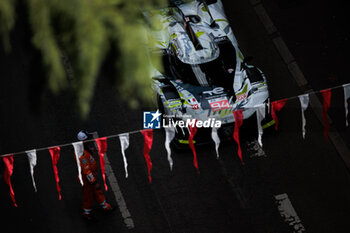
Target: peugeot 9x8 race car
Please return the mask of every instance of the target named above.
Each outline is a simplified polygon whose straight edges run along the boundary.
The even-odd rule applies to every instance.
[[[222,124],[218,135],[228,134],[232,135],[232,130],[225,130],[233,128],[234,118],[232,111],[239,109],[243,109],[244,120],[250,117],[256,112],[253,106],[266,103],[269,97],[268,88],[266,78],[260,69],[248,64],[240,50],[236,39],[225,15],[221,0],[173,1],[165,8],[144,12],[145,20],[155,20],[161,24],[156,28],[150,28],[151,36],[156,45],[157,51],[151,51],[161,54],[163,65],[163,70],[154,67],[153,81],[158,97],[158,106],[164,116],[177,120],[184,120],[189,117],[201,120],[213,119],[220,120]],[[175,143],[188,143],[188,130],[176,129]]]

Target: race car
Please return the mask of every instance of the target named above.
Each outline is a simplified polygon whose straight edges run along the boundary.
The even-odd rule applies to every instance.
[[[204,120],[213,118],[221,121],[220,136],[232,136],[232,127],[235,120],[232,111],[242,108],[244,119],[250,118],[255,112],[254,106],[266,103],[269,97],[268,87],[265,75],[259,68],[248,64],[250,59],[243,56],[225,14],[221,0],[196,1],[171,1],[167,7],[160,9],[144,12],[144,16],[148,22],[158,22],[158,27],[150,26],[150,34],[156,50],[151,53],[157,53],[161,56],[163,67],[154,67],[153,78],[158,100],[158,107],[166,118],[174,120],[181,120],[189,118]],[[188,144],[188,130],[177,128],[175,143],[180,144]]]

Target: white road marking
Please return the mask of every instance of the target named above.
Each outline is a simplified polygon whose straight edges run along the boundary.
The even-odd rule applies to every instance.
[[[257,14],[260,19],[263,23],[269,34],[272,34],[277,31],[277,30],[275,26],[267,13],[264,9],[262,5],[263,4],[256,4],[254,7]]]
[[[292,62],[288,64],[288,68],[290,72],[296,81],[299,87],[301,87],[306,86],[308,82],[307,81],[299,66],[298,65],[294,60],[293,62]]]
[[[128,209],[122,193],[119,186],[115,175],[113,171],[110,163],[108,159],[107,152],[104,157],[105,163],[105,171],[106,177],[107,177],[111,188],[113,192],[119,208],[121,214],[124,220],[125,226],[129,229],[131,229],[135,227],[134,222]],[[98,134],[99,133],[95,132],[93,134],[94,138],[98,138]]]
[[[292,227],[293,231],[293,233],[301,233],[306,232],[306,231],[302,223],[286,193],[277,195],[274,196],[275,200],[276,205],[277,204],[280,214],[284,220],[288,225]]]
[[[249,157],[252,158],[263,157],[267,157],[267,156],[260,145],[259,144],[257,140],[255,138],[255,140],[248,142],[246,142],[247,148],[247,154],[249,154]]]
[[[295,59],[293,55],[291,53],[283,39],[279,36],[277,36],[273,38],[272,41],[274,44],[276,49],[277,49],[281,56],[283,60],[287,65],[293,62]]]

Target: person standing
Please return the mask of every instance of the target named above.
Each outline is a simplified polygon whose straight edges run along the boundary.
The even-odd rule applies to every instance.
[[[115,209],[107,202],[100,185],[97,181],[97,176],[98,166],[96,161],[93,155],[95,151],[95,146],[93,140],[92,134],[85,131],[80,131],[77,136],[78,140],[83,142],[84,149],[84,153],[79,157],[81,168],[81,173],[83,182],[82,193],[82,207],[83,211],[82,215],[84,219],[89,220],[95,220],[91,212],[95,201],[101,206],[105,213],[110,213]]]

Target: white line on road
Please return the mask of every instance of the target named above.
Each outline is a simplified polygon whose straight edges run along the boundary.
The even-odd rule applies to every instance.
[[[275,200],[276,205],[277,204],[280,214],[286,223],[293,228],[293,233],[302,233],[306,232],[304,226],[303,226],[301,221],[294,208],[286,193],[277,195],[274,196]]]
[[[278,208],[280,214],[284,221],[292,228],[292,232],[295,233],[305,233],[305,229],[302,223],[286,193],[282,193],[284,194],[274,195],[275,202]],[[254,140],[250,142],[247,142],[247,153],[250,154],[250,158],[264,157],[268,157],[267,156],[263,149],[256,140]]]
[[[257,140],[257,139],[252,140],[254,141],[250,141],[246,142],[247,148],[247,155],[248,153],[250,158],[267,157],[266,153],[265,153],[260,145]]]
[[[121,214],[124,220],[124,222],[128,229],[131,229],[135,227],[133,220],[129,211],[126,205],[123,195],[121,191],[115,175],[112,169],[111,165],[109,161],[106,153],[104,157],[105,163],[105,171],[106,177],[107,177],[110,184],[110,186],[113,192],[119,208]],[[97,132],[93,132],[94,138],[98,138],[98,136]]]
[[[272,34],[276,32],[277,30],[271,19],[267,13],[263,8],[262,4],[256,4],[254,7],[258,16],[263,23],[265,27],[269,34]]]

